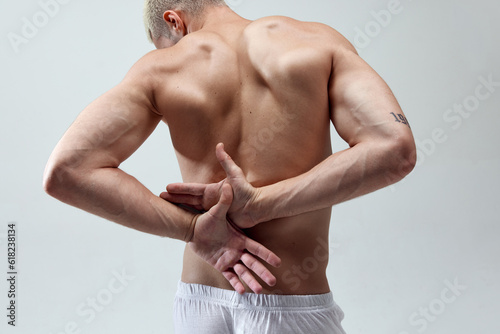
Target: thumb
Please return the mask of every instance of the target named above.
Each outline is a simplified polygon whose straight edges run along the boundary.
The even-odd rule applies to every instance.
[[[225,151],[223,143],[219,143],[216,148],[216,156],[219,162],[223,168],[229,178],[236,178],[241,176],[242,175],[242,171],[240,167],[235,163],[229,154]]]
[[[232,203],[233,197],[233,193],[232,188],[229,184],[225,183],[222,187],[221,194],[221,196],[218,203],[209,210],[209,213],[216,218],[221,219],[225,219],[228,211]]]

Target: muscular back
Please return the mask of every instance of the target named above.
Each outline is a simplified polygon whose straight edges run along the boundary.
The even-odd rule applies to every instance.
[[[161,73],[161,83],[157,96],[158,107],[170,129],[174,146],[178,154],[185,182],[216,182],[221,175],[221,168],[215,158],[214,149],[217,142],[224,142],[228,151],[247,174],[250,181],[256,185],[270,183],[302,173],[326,158],[329,153],[329,135],[328,84],[332,62],[331,57],[318,37],[316,29],[306,24],[283,18],[266,18],[249,24],[231,32],[226,36],[202,32],[190,34],[171,50],[166,50]]]
[[[162,119],[168,124],[185,182],[215,183],[226,177],[215,158],[214,146],[221,141],[253,186],[259,187],[255,205],[260,211],[250,208],[258,217],[258,225],[245,231],[250,237],[275,252],[282,260],[282,267],[270,268],[277,280],[277,286],[266,293],[313,294],[330,291],[325,273],[328,260],[328,230],[332,206],[366,194],[398,181],[415,166],[416,149],[410,127],[394,95],[381,77],[357,55],[352,45],[331,28],[318,24],[298,22],[288,18],[272,17],[251,22],[243,19],[226,7],[207,8],[203,18],[184,25],[181,12],[171,12],[166,21],[176,38],[161,36],[154,41],[156,46],[168,48],[145,55],[129,72],[122,82],[86,107],[58,143],[49,160],[44,176],[44,187],[48,193],[64,202],[122,225],[148,233],[188,241],[196,216],[162,200],[119,167],[148,137]],[[187,246],[184,258],[182,281],[231,289],[230,285],[220,273],[197,256]],[[338,134],[350,145],[349,149],[332,154],[329,137],[330,119]]]
[[[210,183],[219,181],[226,176],[215,157],[214,150],[217,143],[224,142],[227,151],[241,167],[250,182],[255,186],[262,186],[298,175],[309,170],[331,154],[330,135],[330,118],[328,90],[332,69],[331,35],[333,30],[318,24],[304,23],[287,18],[271,17],[233,27],[223,35],[201,31],[187,35],[175,47],[155,52],[155,72],[158,82],[155,92],[156,107],[169,127],[183,176],[184,182]],[[302,265],[305,259],[313,257],[318,246],[327,244],[331,209],[327,209],[259,225],[247,233],[283,258],[283,268],[273,270],[278,280],[276,291],[287,293],[319,293],[329,291],[325,275],[326,262],[325,255],[319,260],[313,273],[294,273],[291,268]],[[187,250],[183,275],[184,281],[228,287],[227,283],[220,275]]]

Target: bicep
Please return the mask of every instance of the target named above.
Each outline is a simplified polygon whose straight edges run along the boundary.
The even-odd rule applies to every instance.
[[[412,134],[404,115],[394,95],[384,80],[363,60],[353,50],[345,49],[338,52],[334,57],[332,75],[329,91],[331,104],[331,119],[338,133],[351,147],[363,141],[383,140]]]
[[[73,167],[95,168],[108,167],[118,167],[120,163],[127,159],[150,135],[161,119],[159,115],[155,113],[146,89],[136,82],[133,78],[127,77],[124,81],[89,105],[78,117],[68,130],[59,143],[54,153],[59,159],[68,163]]]

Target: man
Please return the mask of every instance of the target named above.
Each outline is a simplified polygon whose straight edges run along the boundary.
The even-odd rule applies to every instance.
[[[412,170],[415,163],[415,146],[409,125],[394,96],[383,80],[358,55],[350,43],[332,28],[316,23],[305,23],[282,17],[270,17],[251,22],[238,16],[220,0],[146,0],[145,19],[148,34],[158,50],[147,54],[133,67],[123,82],[85,109],[61,140],[50,159],[45,176],[45,187],[48,193],[70,204],[135,229],[186,241],[183,271],[175,306],[175,324],[177,333],[344,333],[340,323],[344,314],[333,300],[326,276],[328,257],[328,233],[332,206],[399,181]],[[171,184],[160,198],[153,195],[136,180],[118,168],[145,140],[161,120],[168,124],[185,184]],[[330,142],[330,120],[350,148],[333,154]],[[186,204],[200,210],[198,214],[186,211],[168,201]],[[264,260],[260,263],[252,254]]]

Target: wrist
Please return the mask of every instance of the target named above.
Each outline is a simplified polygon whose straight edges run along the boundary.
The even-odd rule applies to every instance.
[[[289,180],[285,180],[280,182],[259,188],[259,196],[257,197],[255,210],[258,215],[259,222],[264,222],[286,217],[293,216],[296,209],[291,204],[291,199],[296,192],[295,185]]]
[[[251,215],[252,220],[257,224],[268,221],[273,220],[271,207],[270,203],[270,199],[268,195],[268,187],[261,187],[256,189],[256,194],[253,201],[252,200],[251,206],[249,211]]]
[[[201,214],[192,214],[192,216],[189,223],[188,228],[184,237],[183,241],[184,241],[187,243],[193,242],[192,241],[194,237],[194,234],[197,221]]]

